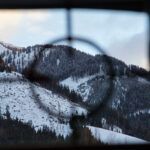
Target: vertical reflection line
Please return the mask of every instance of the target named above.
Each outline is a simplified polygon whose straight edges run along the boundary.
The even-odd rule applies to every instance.
[[[66,13],[66,24],[67,38],[68,39],[67,42],[68,46],[72,47],[72,25],[71,12],[70,7],[68,7]],[[74,135],[76,135],[76,131],[73,127],[73,129],[71,137],[71,142],[70,140],[71,144],[72,145],[77,144],[77,139],[75,138],[78,138]],[[70,48],[68,48],[69,55],[67,56],[71,56],[72,54],[72,53]],[[70,123],[70,127],[73,120],[73,115],[70,119],[72,120]],[[76,120],[75,122],[72,123],[75,124],[76,124]],[[73,113],[73,110],[72,111]]]
[[[67,35],[68,41],[68,45],[71,46],[72,46],[72,37],[71,39],[72,35],[72,22],[71,13],[71,9],[69,8],[67,8],[66,17],[67,24],[66,25]]]
[[[148,68],[150,72],[150,9],[148,12]]]
[[[66,16],[67,26],[67,36],[70,37],[71,37],[72,26],[71,22],[72,20],[71,19],[71,15],[70,8],[67,8]]]

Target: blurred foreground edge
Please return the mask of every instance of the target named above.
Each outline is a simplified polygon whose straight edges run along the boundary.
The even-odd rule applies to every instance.
[[[127,10],[134,11],[145,12],[150,13],[150,0],[0,0],[0,9],[29,9],[34,8],[32,9],[45,8],[84,8],[103,9],[122,10]],[[59,149],[57,150],[62,149],[87,149],[101,149],[108,150],[112,149],[117,150],[126,150],[124,149],[132,150],[137,149],[135,150],[144,149],[148,149],[150,148],[150,144],[124,145],[116,145],[96,146],[73,146],[75,147],[67,146],[55,146],[57,147],[50,145],[31,145],[33,144],[28,145],[24,144],[25,145],[18,145],[8,146],[10,145],[4,146],[0,145],[0,149],[6,149],[10,150],[21,149]]]
[[[135,145],[137,144],[131,145],[115,145],[99,146],[58,146],[54,147],[56,146],[46,145],[35,145],[37,146],[30,144],[32,145],[28,145],[22,144],[24,145],[19,145],[8,147],[7,146],[5,147],[1,146],[0,149],[13,150],[17,149],[28,150],[45,149],[45,150],[52,149],[58,150],[62,150],[66,149],[65,150],[74,149],[76,150],[81,149],[85,149],[87,150],[89,149],[96,150],[94,149],[98,150],[96,149],[101,150],[112,150],[110,149],[115,150],[140,150],[144,149],[149,150],[150,146],[150,144],[139,144]]]
[[[31,8],[35,9],[40,8],[87,8],[104,9],[123,10],[139,11],[142,12],[142,11],[149,12],[150,8],[150,1],[148,0],[0,0],[0,9],[27,9]]]

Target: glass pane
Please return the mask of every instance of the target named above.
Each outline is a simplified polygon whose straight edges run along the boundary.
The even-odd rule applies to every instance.
[[[150,141],[150,107],[149,98],[150,80],[147,63],[148,39],[148,16],[144,13],[138,13],[126,11],[116,11],[83,9],[74,9],[70,11],[72,28],[71,33],[74,38],[70,43],[66,40],[67,36],[67,20],[66,19],[67,11],[63,9],[48,9],[44,10],[41,9],[37,10],[1,10],[0,13],[0,111],[0,145],[28,144],[29,147],[39,144],[58,146],[94,145],[121,144],[142,144]],[[51,42],[58,39],[56,43]]]
[[[84,10],[80,9],[82,10],[73,10],[72,14],[73,20],[73,34],[78,36],[82,36],[83,37],[88,38],[98,44],[112,56],[113,56],[124,61],[128,64],[133,64],[137,65],[141,67],[147,68],[147,60],[148,38],[148,15],[145,13],[141,13],[126,11],[96,10]],[[92,54],[96,54],[96,52],[89,52]],[[78,45],[79,49],[83,49],[84,47],[80,48]],[[88,51],[90,51],[89,48]]]

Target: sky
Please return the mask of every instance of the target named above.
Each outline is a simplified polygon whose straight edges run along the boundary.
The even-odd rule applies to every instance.
[[[147,61],[148,39],[148,18],[147,14],[128,11],[97,10],[79,9],[74,9],[71,11],[72,21],[72,35],[75,36],[84,38],[92,41],[101,47],[104,51],[107,54],[117,58],[123,61],[127,64],[134,64],[147,69]],[[66,28],[66,10],[62,9],[47,9],[43,10],[0,10],[0,40],[14,45],[24,47],[31,46],[37,44],[43,44],[48,43],[53,40],[62,37],[66,36],[67,31]],[[72,44],[77,49],[93,55],[100,53],[96,50],[93,47],[81,42],[76,42]]]

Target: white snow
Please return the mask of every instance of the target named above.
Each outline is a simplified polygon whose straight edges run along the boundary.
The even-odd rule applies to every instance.
[[[90,130],[92,134],[92,136],[98,140],[99,140],[104,143],[107,144],[144,144],[148,143],[147,141],[134,137],[127,135],[119,133],[118,133],[104,129],[90,126],[87,126]]]
[[[122,133],[122,129],[119,127],[115,125],[112,126],[112,131],[120,133]]]
[[[4,118],[5,118],[6,107],[9,106],[9,110],[11,114],[11,118],[13,119],[17,118],[23,122],[30,122],[36,131],[43,128],[44,125],[48,126],[50,130],[55,131],[57,135],[63,135],[64,138],[72,132],[68,123],[67,119],[65,120],[66,124],[62,124],[57,117],[48,115],[45,111],[42,110],[33,96],[31,92],[31,85],[32,85],[39,96],[40,99],[43,104],[56,115],[70,117],[72,113],[78,112],[79,116],[82,112],[85,114],[88,112],[77,104],[71,102],[55,94],[50,91],[32,84],[31,84],[18,73],[12,72],[14,73],[8,73],[4,72],[0,74],[0,111]],[[91,131],[93,136],[98,140],[100,140],[105,143],[112,144],[119,144],[146,143],[146,141],[130,136],[99,128],[88,126]],[[78,79],[74,79],[70,77],[60,82],[61,86],[62,85],[68,86],[70,90],[74,90],[82,96],[85,102],[88,98],[89,92],[91,91],[91,87],[87,85],[87,81],[91,80],[97,76],[97,74],[92,76],[87,76]],[[25,52],[16,51],[15,59],[14,63],[18,63],[22,64],[22,69],[26,67],[29,61],[32,61],[34,57],[34,53],[38,53],[38,51],[32,50],[29,55]],[[13,56],[12,51],[0,44],[0,54],[9,50],[9,54],[4,56],[3,61],[8,60],[9,55]],[[139,77],[138,81],[145,84],[149,84],[149,82],[143,78]],[[141,113],[139,112],[146,113],[146,112],[150,113],[150,110],[141,110],[134,113],[134,115]],[[121,83],[117,77],[114,84],[121,87]],[[116,127],[112,126],[114,131],[122,131],[122,129],[116,126]],[[99,75],[103,75],[103,69],[100,65],[100,71]],[[53,49],[45,51],[47,56]],[[57,66],[60,65],[60,61],[58,58],[56,61]],[[16,83],[8,79],[10,79],[17,79]],[[81,86],[84,88],[79,90],[79,86]],[[126,91],[127,90],[122,87],[122,90]],[[3,82],[4,78],[7,82]],[[119,98],[117,102],[120,102]]]
[[[139,110],[129,114],[129,116],[135,115],[134,116],[141,114],[139,113],[146,114],[144,113],[150,114],[150,109],[142,109],[140,110]]]
[[[87,81],[92,79],[93,78],[97,76],[97,73],[96,75],[88,76],[86,76],[82,78],[74,79],[71,77],[68,78],[60,82],[61,85],[68,86],[70,90],[78,91],[77,90],[79,85],[81,85],[83,83],[87,82]]]
[[[103,126],[104,125],[107,123],[106,118],[101,118],[101,122]]]
[[[107,122],[106,118],[101,118],[101,120],[102,128],[111,130],[115,132],[122,133],[122,129],[119,127],[115,125],[109,125]]]
[[[60,60],[58,58],[56,62],[57,66],[59,66],[60,62]]]
[[[138,81],[144,84],[150,84],[150,82],[145,79],[141,77],[138,77]]]
[[[88,97],[92,90],[91,86],[89,86],[87,82],[90,80],[91,80],[97,76],[98,75],[100,74],[94,74],[96,75],[86,76],[85,77],[76,79],[77,78],[73,79],[74,78],[70,77],[60,82],[61,85],[69,87],[70,91],[73,90],[80,95],[81,95],[81,98],[82,96],[84,102],[88,100]]]
[[[106,75],[105,74],[103,69],[103,65],[101,63],[100,68],[100,76]]]
[[[80,88],[78,88],[76,92],[82,96],[80,97],[82,97],[84,102],[86,102],[87,101],[89,96],[92,91],[91,85],[90,87],[87,83],[86,81],[84,84],[83,82],[80,86]]]
[[[65,137],[71,133],[71,130],[69,126],[67,118],[66,120],[65,118],[66,124],[64,124],[60,123],[60,122],[56,116],[51,115],[51,116],[41,109],[32,93],[31,92],[31,85],[33,86],[42,103],[53,113],[60,116],[65,116],[69,117],[73,113],[79,112],[77,113],[82,115],[82,111],[85,115],[88,112],[83,108],[82,108],[77,104],[71,102],[55,94],[50,91],[32,84],[30,83],[25,79],[18,73],[12,72],[14,73],[10,73],[2,72],[4,73],[0,73],[0,105],[1,113],[5,118],[6,107],[9,106],[9,110],[11,115],[12,120],[13,119],[17,118],[16,117],[23,122],[28,122],[32,123],[32,125],[36,130],[41,129],[42,129],[44,125],[48,126],[50,130],[55,130],[57,135],[62,135]],[[12,81],[12,79],[14,80],[16,81]]]
[[[21,68],[22,70],[29,65],[29,62],[32,63],[34,59],[34,55],[38,56],[39,49],[35,49],[37,48],[33,49],[31,48],[30,54],[29,54],[25,51],[20,50],[23,48],[16,47],[16,49],[17,49],[19,50],[14,50],[14,51],[10,49],[9,48],[10,44],[9,46],[7,45],[5,45],[9,47],[5,47],[3,43],[0,43],[0,54],[3,54],[5,51],[5,56],[2,58],[4,62],[8,62],[9,59],[9,56],[11,56],[14,61],[15,65],[16,66],[20,66],[20,70]],[[10,64],[8,63],[8,66],[11,66],[12,64],[12,63]],[[14,48],[15,47],[12,47],[10,48]],[[21,65],[18,65],[19,64]]]

